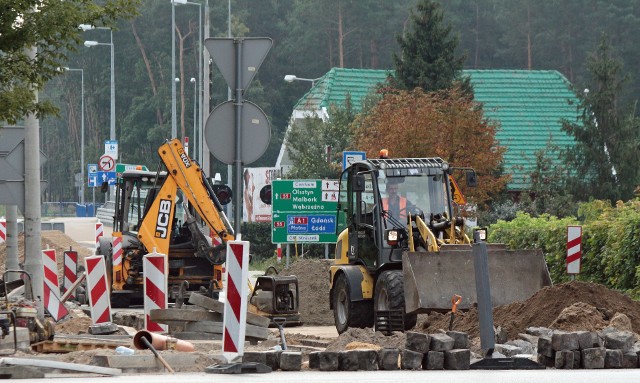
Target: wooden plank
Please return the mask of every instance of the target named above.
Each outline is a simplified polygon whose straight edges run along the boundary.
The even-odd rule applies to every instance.
[[[33,351],[41,353],[65,353],[77,351],[82,351],[98,349],[114,349],[121,344],[113,343],[93,342],[63,341],[45,341],[33,344],[31,346]]]
[[[224,312],[224,303],[218,301],[200,294],[191,294],[189,298],[189,303],[211,310],[215,312],[223,314]],[[271,321],[270,319],[253,313],[247,312],[246,322],[253,325],[261,327],[268,327]]]
[[[15,365],[59,369],[83,372],[94,373],[104,375],[120,375],[122,371],[119,369],[87,365],[63,362],[47,360],[20,358],[0,358],[0,365]]]

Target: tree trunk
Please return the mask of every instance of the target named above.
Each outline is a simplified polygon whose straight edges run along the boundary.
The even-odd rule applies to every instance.
[[[147,56],[145,48],[140,39],[134,22],[132,20],[131,24],[132,28],[132,32],[134,36],[136,43],[140,51],[146,68],[150,83],[153,96],[156,97],[158,93],[153,71],[152,71],[150,62]],[[159,107],[156,107],[156,116],[158,125],[163,125],[164,121],[162,111]]]
[[[344,43],[343,20],[341,4],[340,2],[338,5],[338,42],[339,48],[339,66],[340,68],[344,68],[344,48],[343,41]]]

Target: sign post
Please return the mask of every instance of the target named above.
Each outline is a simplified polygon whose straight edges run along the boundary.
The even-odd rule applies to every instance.
[[[273,180],[272,185],[272,205],[273,209],[272,228],[272,243],[296,243],[300,242],[317,243],[335,243],[337,238],[336,233],[337,220],[336,214],[339,186],[338,180]]]

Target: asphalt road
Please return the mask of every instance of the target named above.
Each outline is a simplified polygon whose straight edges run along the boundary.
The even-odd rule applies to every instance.
[[[640,382],[640,369],[633,370],[550,370],[464,371],[368,371],[346,372],[322,372],[318,371],[286,372],[279,371],[267,374],[253,374],[223,375],[200,373],[183,373],[156,375],[137,374],[98,378],[97,382],[102,383],[112,382],[143,383],[151,382],[158,383],[175,383],[218,382],[233,383],[237,382],[258,383],[297,383],[304,382],[333,383],[356,382],[379,383],[387,382],[392,383],[402,382],[407,383],[413,382],[446,383],[472,382],[481,383],[522,383],[526,382],[545,383],[576,382],[585,383],[603,383],[607,382],[624,383],[635,383]],[[96,376],[83,375],[76,378],[52,376],[46,378],[47,383],[62,383],[85,382]],[[39,382],[43,380],[21,380],[21,382]]]

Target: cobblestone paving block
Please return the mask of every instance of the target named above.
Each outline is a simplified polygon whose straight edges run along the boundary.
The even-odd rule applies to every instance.
[[[312,369],[319,369],[320,365],[320,364],[319,360],[321,351],[315,351],[317,352],[313,352],[309,353],[309,368]]]
[[[358,354],[359,368],[361,370],[369,371],[374,370],[378,370],[378,352],[375,350],[356,350],[357,356]]]
[[[630,352],[625,352],[623,355],[622,367],[625,368],[637,368],[638,366],[638,356],[635,352],[629,351]]]
[[[424,354],[419,352],[414,351],[405,349],[401,350],[401,369],[406,370],[420,370],[422,366],[422,361]]]
[[[603,345],[602,339],[598,335],[596,332],[586,331],[579,331],[575,333],[578,335],[579,346],[581,350],[589,348],[602,347]]]
[[[344,371],[357,371],[359,368],[359,364],[358,353],[354,350],[350,350],[346,351],[339,352],[339,370]]]
[[[397,349],[383,348],[378,351],[378,356],[379,366],[380,370],[397,370],[398,366],[399,350]]]
[[[546,357],[555,359],[555,354],[554,350],[552,346],[551,339],[550,337],[542,336],[541,335],[538,339],[537,350],[538,354],[540,354],[546,356]]]
[[[634,337],[632,333],[628,332],[616,331],[604,335],[604,346],[608,349],[614,349],[621,350],[624,352],[629,351],[633,348],[634,344]]]
[[[422,365],[423,370],[444,370],[444,352],[432,351],[427,352],[429,353],[424,354]]]
[[[267,364],[267,352],[263,351],[245,351],[243,355],[242,361],[245,363],[249,363],[253,362],[258,363]]]
[[[622,368],[623,358],[623,354],[622,350],[616,349],[606,349],[604,368],[609,369],[618,368]]]
[[[430,343],[430,339],[429,335],[422,333],[409,331],[405,333],[406,337],[405,348],[412,351],[423,353],[423,354],[429,351]]]
[[[464,332],[454,331],[447,331],[446,334],[450,337],[454,339],[454,344],[453,349],[468,349],[469,347],[469,339],[468,334]]]
[[[596,348],[591,348],[582,350],[581,361],[581,366],[586,369],[600,369],[604,368],[606,349],[601,347]]]
[[[569,350],[578,350],[579,348],[578,334],[574,332],[554,332],[551,338],[552,347],[554,351]]]
[[[557,369],[574,369],[574,362],[575,358],[573,350],[561,350],[556,352],[555,358],[555,362],[554,367]]]
[[[281,370],[286,371],[300,371],[302,363],[302,353],[293,351],[283,351],[280,356],[280,361],[279,365]]]
[[[447,351],[453,349],[455,343],[454,339],[445,334],[439,333],[434,334],[430,334],[431,341],[430,344],[430,351]]]
[[[470,367],[470,360],[471,354],[469,349],[456,349],[450,350],[444,352],[445,359],[444,361],[445,369],[450,370],[468,370]]]
[[[339,353],[337,352],[324,351],[319,353],[319,369],[322,371],[337,371],[339,367]]]

